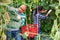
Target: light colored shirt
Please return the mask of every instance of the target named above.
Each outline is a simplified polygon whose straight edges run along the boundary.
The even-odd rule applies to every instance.
[[[20,13],[18,12],[18,9],[15,8],[13,7],[8,6],[8,10],[12,12],[13,11],[15,15],[13,16],[13,14],[12,13],[10,13],[11,14],[11,20],[7,26],[7,29],[9,29],[10,28],[11,30],[18,30],[19,29],[19,27],[21,27],[25,25],[26,14],[23,13]],[[14,17],[14,16],[16,16]],[[19,17],[17,18],[17,17]],[[18,19],[18,18],[20,18]]]
[[[46,19],[48,17],[45,15],[40,14],[42,13],[37,12],[36,16],[35,14],[34,16],[35,12],[34,10],[33,15],[33,24],[37,24],[39,28],[41,26],[40,23],[41,25],[40,20],[42,19]]]

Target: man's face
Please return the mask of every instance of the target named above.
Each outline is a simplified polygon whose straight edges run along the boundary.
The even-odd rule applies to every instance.
[[[47,12],[47,10],[46,10],[42,10],[38,12],[43,13]]]
[[[26,6],[25,5],[21,5],[18,9],[19,12],[21,13],[26,11]]]

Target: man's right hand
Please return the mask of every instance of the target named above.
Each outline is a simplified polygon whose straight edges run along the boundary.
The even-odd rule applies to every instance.
[[[52,10],[50,9],[46,15],[47,16],[50,14]]]

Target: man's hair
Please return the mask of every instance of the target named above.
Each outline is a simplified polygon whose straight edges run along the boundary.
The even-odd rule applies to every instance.
[[[43,6],[38,6],[37,10],[39,11],[43,10]]]
[[[39,6],[33,10],[35,11],[34,14],[35,16],[37,13],[37,11],[39,11],[43,10],[43,6]]]

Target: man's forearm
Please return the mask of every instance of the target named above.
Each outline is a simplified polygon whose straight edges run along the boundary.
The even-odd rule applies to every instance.
[[[5,6],[7,7],[9,11],[14,11],[16,9],[13,7],[11,7],[8,5]]]
[[[47,16],[51,13],[52,9],[51,11],[50,9],[46,15]]]

